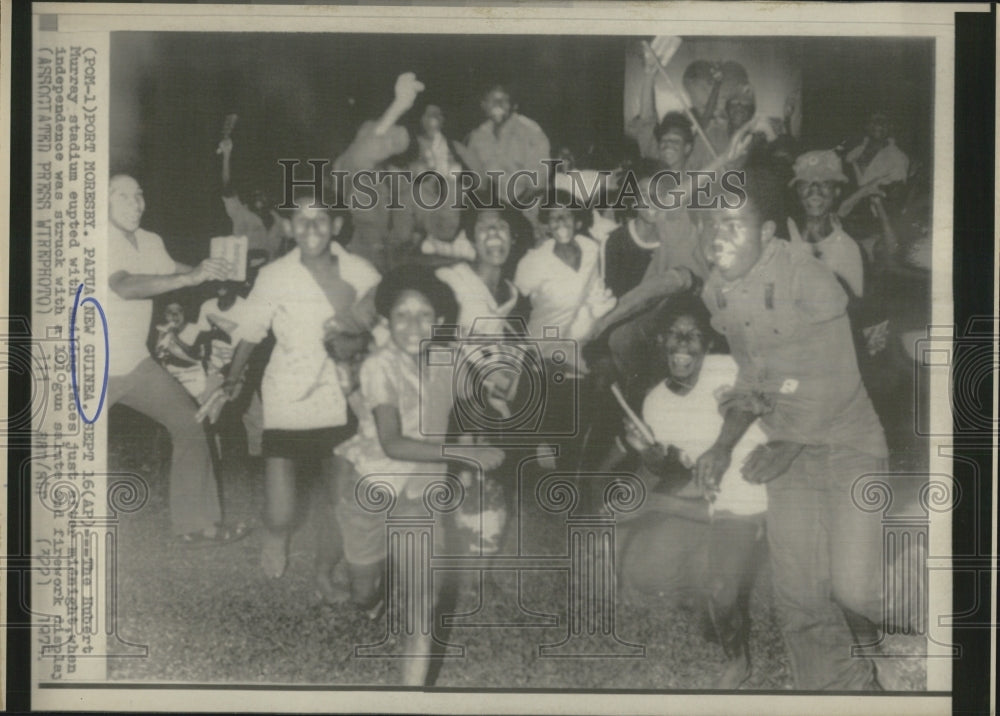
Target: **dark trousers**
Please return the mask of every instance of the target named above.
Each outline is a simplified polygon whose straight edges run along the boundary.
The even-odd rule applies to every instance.
[[[852,500],[852,484],[861,476],[886,471],[886,461],[845,447],[806,446],[785,474],[768,484],[767,533],[779,624],[788,650],[795,687],[806,690],[868,690],[876,688],[873,661],[852,655],[852,645],[869,635],[857,633],[862,625],[881,622],[881,594],[882,562],[880,514],[866,511]]]

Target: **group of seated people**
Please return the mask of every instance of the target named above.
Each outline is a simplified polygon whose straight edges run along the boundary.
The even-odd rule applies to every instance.
[[[260,566],[269,579],[284,575],[302,466],[317,463],[329,490],[317,561],[317,589],[328,599],[348,598],[374,617],[385,606],[385,518],[358,505],[358,483],[369,475],[391,475],[398,500],[419,500],[422,483],[413,476],[451,471],[442,446],[476,441],[475,461],[455,468],[465,482],[483,486],[478,546],[501,543],[513,472],[499,437],[462,435],[455,422],[456,401],[477,401],[502,419],[520,387],[483,378],[484,396],[455,393],[452,373],[430,370],[422,355],[435,340],[463,345],[484,318],[502,322],[511,338],[566,338],[580,348],[567,357],[542,340],[542,371],[557,367],[580,395],[580,431],[559,442],[558,467],[577,472],[634,471],[647,486],[647,501],[619,530],[617,568],[623,586],[663,593],[696,595],[727,657],[718,688],[737,688],[750,675],[748,598],[761,545],[768,543],[778,613],[797,689],[879,689],[873,660],[851,656],[851,644],[876,642],[881,605],[880,525],[850,503],[852,480],[884,468],[888,455],[882,428],[862,376],[888,342],[885,319],[865,301],[873,272],[909,251],[889,197],[908,179],[906,158],[890,139],[884,113],[873,114],[864,143],[845,156],[856,177],[847,177],[844,158],[834,150],[812,150],[788,158],[787,123],[761,132],[748,84],[715,111],[719,93],[708,90],[709,105],[656,117],[651,87],[660,63],[648,56],[643,112],[629,125],[644,156],[621,167],[640,194],[631,208],[609,210],[579,201],[572,182],[556,177],[553,205],[518,212],[511,206],[436,210],[331,210],[300,194],[292,210],[278,211],[260,194],[237,195],[230,180],[231,138],[222,140],[224,202],[236,235],[247,236],[252,260],[246,284],[225,283],[226,261],[210,257],[194,268],[172,261],[158,236],[139,228],[145,201],[135,178],[117,174],[110,181],[111,260],[108,323],[130,322],[130,331],[112,331],[109,402],[126,404],[166,425],[173,441],[170,508],[175,533],[186,544],[223,544],[245,536],[247,527],[222,522],[212,451],[203,429],[228,411],[243,417],[251,454],[263,454],[265,497]],[[443,110],[430,104],[423,111],[414,167],[447,173],[463,168],[504,177],[530,168],[543,184],[550,143],[539,125],[515,111],[506,89],[495,85],[481,97],[486,120],[461,144],[443,136]],[[424,86],[409,72],[397,80],[395,98],[381,118],[365,123],[334,165],[349,172],[391,166],[411,142],[400,121]],[[659,171],[744,169],[745,202],[698,211],[656,208]],[[168,304],[151,357],[138,328],[150,325],[154,298],[199,287],[207,293],[193,323],[178,302]],[[403,669],[404,684],[426,684],[432,636],[416,632]],[[873,224],[880,235],[874,248],[860,244],[846,228]],[[699,66],[685,82],[720,83],[718,67]],[[437,328],[458,326],[443,339]]]

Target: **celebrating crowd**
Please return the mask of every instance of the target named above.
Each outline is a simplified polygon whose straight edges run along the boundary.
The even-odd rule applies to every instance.
[[[483,121],[462,143],[449,138],[443,108],[424,105],[415,142],[402,122],[425,87],[411,72],[401,75],[385,113],[362,124],[332,167],[347,174],[346,195],[331,197],[307,185],[280,203],[233,180],[229,165],[240,136],[228,129],[219,145],[221,201],[247,251],[239,282],[228,259],[213,256],[192,267],[172,260],[159,236],[140,227],[146,202],[138,178],[118,173],[109,182],[109,403],[129,406],[166,426],[172,442],[169,507],[173,530],[181,544],[223,545],[246,536],[248,526],[224,522],[218,489],[221,422],[243,421],[249,455],[263,457],[264,502],[259,565],[268,579],[283,577],[303,471],[317,464],[326,486],[316,564],[316,587],[327,600],[348,599],[375,619],[385,607],[385,521],[358,504],[359,482],[374,474],[391,482],[399,501],[420,500],[424,475],[455,473],[478,495],[475,548],[489,551],[502,542],[516,466],[503,451],[504,426],[533,380],[472,365],[474,390],[426,361],[428,345],[453,346],[457,365],[482,359],[482,339],[538,341],[541,360],[518,369],[564,377],[548,394],[538,451],[547,466],[571,473],[632,471],[646,484],[647,500],[637,513],[620,518],[615,563],[623,588],[697,598],[726,655],[717,688],[736,688],[750,676],[748,599],[760,553],[768,552],[780,625],[797,689],[874,690],[881,688],[874,660],[852,656],[851,645],[876,643],[882,617],[881,524],[851,501],[856,479],[889,469],[884,407],[897,398],[881,375],[906,359],[893,318],[880,309],[881,284],[893,271],[925,271],[927,232],[915,231],[919,180],[892,136],[891,117],[874,109],[858,146],[805,149],[792,132],[799,98],[790,96],[783,118],[759,117],[747,72],[738,63],[693,62],[684,73],[683,110],[659,114],[653,86],[677,44],[661,38],[646,47],[641,111],[626,127],[636,151],[605,166],[586,166],[589,157],[555,146],[501,84],[482,88]],[[406,186],[428,200],[395,207],[386,184],[375,184],[369,209],[350,202],[358,173],[390,168],[439,174],[441,181]],[[705,208],[691,208],[701,190],[686,178],[694,171],[739,172],[739,202],[718,201],[726,186],[707,185]],[[427,684],[432,635],[416,632],[403,663],[403,683]],[[506,198],[461,206],[433,199],[455,196],[465,173],[479,178],[478,196]],[[457,416],[472,404],[496,430],[469,432]],[[547,429],[577,409],[578,430],[557,438]],[[611,184],[588,197],[582,185],[605,168]],[[454,457],[455,446],[475,443],[466,460]],[[167,297],[164,314],[153,320],[155,297]]]

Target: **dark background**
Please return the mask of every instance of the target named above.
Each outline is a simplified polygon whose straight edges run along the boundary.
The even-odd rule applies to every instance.
[[[568,143],[580,155],[589,144],[596,144],[605,162],[619,159],[626,151],[623,135],[623,99],[626,50],[638,38],[579,36],[179,33],[112,33],[111,170],[133,173],[144,187],[147,200],[145,227],[161,234],[179,261],[196,261],[207,253],[205,238],[230,231],[219,197],[220,160],[215,151],[225,113],[239,113],[233,158],[234,182],[265,186],[276,196],[282,186],[278,158],[334,158],[348,145],[361,121],[379,116],[392,99],[395,77],[411,70],[428,86],[402,121],[414,132],[425,104],[439,104],[446,114],[445,134],[461,141],[482,119],[478,95],[495,81],[508,84],[523,113],[543,126],[554,148]],[[860,138],[867,113],[874,107],[886,108],[896,116],[898,143],[915,159],[930,160],[933,119],[933,45],[930,40],[889,38],[777,38],[801,66],[803,77],[803,148],[827,148]]]
[[[954,173],[955,221],[954,262],[955,284],[955,323],[961,333],[971,317],[993,315],[994,287],[993,266],[995,258],[994,203],[996,9],[986,13],[956,13],[955,44],[955,157],[939,157],[963,169]],[[7,706],[12,713],[30,709],[30,594],[26,586],[31,577],[30,509],[33,489],[24,479],[15,479],[31,461],[31,445],[24,439],[19,441],[14,419],[32,400],[33,382],[29,371],[8,370],[8,426],[16,431],[5,434],[9,480],[7,496],[10,520],[6,527],[7,611]],[[955,582],[955,605],[972,605],[964,620],[967,627],[955,630],[954,640],[962,651],[954,665],[953,708],[956,713],[985,713],[989,699],[990,649],[989,610],[992,598],[990,582],[985,578],[979,583]],[[9,144],[10,158],[10,265],[21,275],[31,275],[31,112],[11,112]],[[953,535],[955,553],[987,555],[992,534],[988,506],[993,503],[990,450],[961,450],[962,460],[976,470],[977,481],[959,478],[964,493],[976,495],[979,500],[962,500],[956,505]],[[11,5],[11,106],[21,109],[31,107],[31,3]],[[30,282],[10,280],[8,285],[11,315],[27,318],[31,313]],[[979,384],[981,400],[972,407],[987,421],[992,414],[995,373],[988,373]],[[30,346],[30,333],[11,337],[11,345]],[[991,344],[991,336],[980,340]]]

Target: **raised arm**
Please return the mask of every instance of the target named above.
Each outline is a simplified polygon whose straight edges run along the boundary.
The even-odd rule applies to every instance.
[[[233,146],[232,138],[226,137],[220,141],[217,152],[222,155],[222,196],[232,196],[234,193],[231,180],[231,157]]]
[[[416,79],[415,73],[409,72],[401,74],[397,79],[395,86],[395,98],[376,123],[374,133],[378,136],[384,135],[398,120],[404,114],[412,107],[418,94],[424,89],[424,85]]]
[[[625,129],[627,135],[631,137],[637,142],[642,156],[649,158],[655,158],[657,154],[657,145],[654,134],[658,118],[655,106],[655,83],[657,71],[655,60],[649,56],[647,51],[645,58],[644,73],[640,90],[640,104],[639,113],[627,122]]]
[[[714,115],[716,111],[723,81],[723,75],[721,71],[717,66],[713,65],[711,70],[712,76],[713,86],[705,107],[701,112],[696,108],[692,108],[692,113],[697,119],[702,127],[706,127]]]

